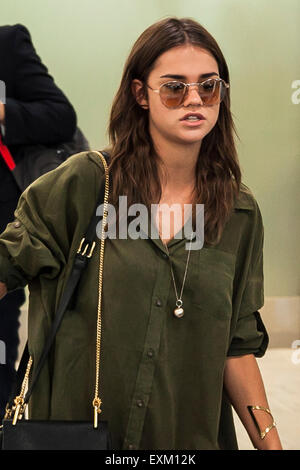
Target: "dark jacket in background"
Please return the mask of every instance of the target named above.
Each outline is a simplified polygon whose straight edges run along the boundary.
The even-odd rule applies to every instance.
[[[16,162],[23,156],[21,149],[23,145],[42,144],[54,144],[71,140],[76,128],[76,115],[72,106],[64,94],[56,85],[34,49],[29,32],[24,26],[18,24],[13,26],[0,26],[0,80],[4,81],[6,86],[6,94],[4,134],[1,129],[2,137]],[[6,296],[0,303],[0,339],[6,344],[6,364],[0,364],[0,421],[2,418],[15,371],[14,366],[17,358],[19,338],[18,334],[20,307],[25,301],[24,290],[17,289]],[[14,217],[14,212],[20,195],[20,191],[12,175],[0,155],[0,234]]]
[[[70,140],[76,129],[76,114],[72,106],[64,94],[56,85],[53,79],[48,73],[46,66],[42,63],[33,46],[29,31],[22,25],[18,24],[13,26],[0,26],[0,80],[4,81],[6,86],[5,127],[5,134],[2,138],[17,162],[18,158],[18,151],[21,145],[28,144],[46,144],[57,143]],[[0,202],[16,197],[16,189],[12,184],[12,178],[1,157],[0,168]]]

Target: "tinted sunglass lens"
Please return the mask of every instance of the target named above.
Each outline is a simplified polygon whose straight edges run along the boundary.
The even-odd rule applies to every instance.
[[[218,82],[214,80],[209,80],[199,86],[199,92],[202,100],[204,104],[211,105],[215,104],[219,101],[220,89],[220,82]]]
[[[226,91],[226,87],[223,82],[220,82],[220,102],[224,99]]]
[[[180,105],[183,99],[185,92],[185,87],[183,83],[177,82],[169,82],[171,83],[164,84],[160,89],[160,95],[163,102],[166,106],[172,108],[176,107]]]

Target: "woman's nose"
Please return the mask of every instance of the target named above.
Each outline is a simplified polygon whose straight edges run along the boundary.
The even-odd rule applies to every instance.
[[[185,106],[187,104],[194,104],[203,105],[203,102],[199,93],[199,90],[197,85],[191,85],[193,86],[189,86],[187,90],[184,102]]]

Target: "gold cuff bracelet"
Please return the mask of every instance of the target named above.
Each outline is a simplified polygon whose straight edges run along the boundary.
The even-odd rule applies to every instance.
[[[252,418],[257,429],[261,439],[264,439],[268,432],[275,427],[276,427],[276,424],[271,413],[269,409],[261,406],[255,405],[256,406],[249,405],[251,406],[247,406],[247,407]],[[261,430],[254,414],[254,410],[261,410],[267,412],[272,418],[272,424],[268,426],[262,431]]]

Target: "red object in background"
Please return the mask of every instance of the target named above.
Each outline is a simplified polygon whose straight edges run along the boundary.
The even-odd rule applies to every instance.
[[[16,166],[15,162],[8,148],[3,143],[1,133],[0,136],[0,153],[6,164],[10,170],[11,171],[13,171]]]

